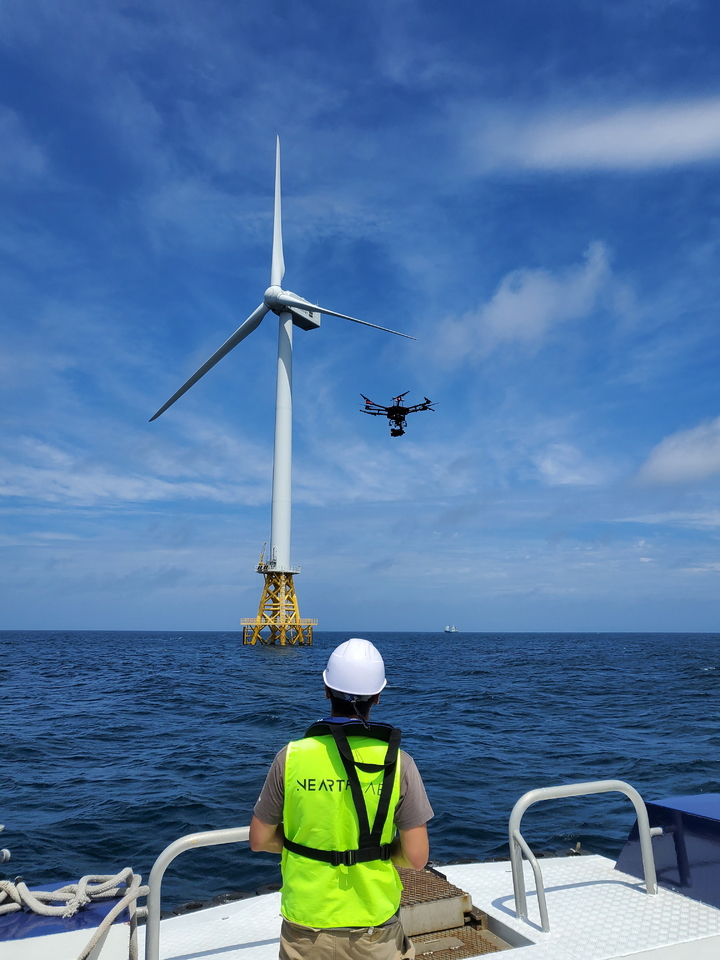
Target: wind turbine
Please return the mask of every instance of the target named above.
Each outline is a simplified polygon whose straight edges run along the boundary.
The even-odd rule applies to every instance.
[[[290,565],[292,441],[292,345],[293,325],[307,331],[320,328],[320,314],[336,317],[411,339],[408,335],[315,305],[280,286],[285,273],[282,236],[280,142],[276,139],[276,158],[273,237],[270,284],[263,296],[263,301],[225,342],[179,389],[149,420],[154,421],[181,397],[227,354],[258,327],[268,313],[277,314],[279,321],[274,448],[273,463],[270,552],[266,559],[264,547],[256,570],[266,578],[257,618],[243,618],[243,643],[248,644],[312,644],[312,628],[318,621],[300,618],[293,578],[301,569]],[[263,637],[261,630],[269,627],[269,636]]]

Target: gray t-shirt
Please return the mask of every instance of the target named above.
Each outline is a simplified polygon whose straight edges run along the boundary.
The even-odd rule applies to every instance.
[[[394,822],[399,830],[407,830],[423,825],[435,815],[428,800],[422,779],[415,763],[411,756],[404,751],[400,751],[401,762],[400,799],[395,812]],[[281,823],[283,818],[285,761],[288,747],[284,747],[276,756],[270,768],[260,795],[254,809],[254,815],[265,824],[274,825]]]

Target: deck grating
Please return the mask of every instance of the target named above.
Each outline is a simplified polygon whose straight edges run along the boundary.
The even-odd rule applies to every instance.
[[[418,958],[422,957],[426,960],[464,960],[468,958],[480,956],[498,952],[500,948],[488,940],[483,931],[470,926],[465,926],[435,933],[412,936],[412,941],[415,946]],[[453,937],[463,941],[464,946],[423,953],[423,945],[447,937]]]
[[[427,870],[418,871],[406,868],[398,868],[403,887],[400,906],[406,906],[466,896],[465,892],[451,883],[444,877],[434,872]]]

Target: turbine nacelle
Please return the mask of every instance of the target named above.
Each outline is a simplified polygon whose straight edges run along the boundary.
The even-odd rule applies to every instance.
[[[264,293],[264,303],[267,308],[278,315],[286,311],[290,312],[293,318],[293,324],[305,330],[319,329],[321,322],[321,313],[316,307],[290,291],[286,291],[277,285],[272,285]],[[306,308],[288,304],[290,300],[297,304],[307,304]]]

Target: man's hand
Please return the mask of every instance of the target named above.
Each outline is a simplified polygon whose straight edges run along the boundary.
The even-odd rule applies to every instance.
[[[284,833],[282,824],[274,825],[269,825],[264,823],[255,816],[253,816],[250,826],[249,842],[251,850],[256,851],[263,851],[275,853],[282,853],[284,840]]]
[[[414,828],[399,831],[399,837],[393,841],[391,859],[396,866],[407,867],[417,870],[422,870],[427,863],[429,852],[429,843],[426,823]]]

